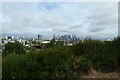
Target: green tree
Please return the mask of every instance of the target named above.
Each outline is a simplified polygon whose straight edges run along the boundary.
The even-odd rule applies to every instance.
[[[3,64],[2,68],[3,66],[2,70],[3,74],[2,72],[3,76],[3,79],[7,79],[20,78],[24,78],[26,76],[26,72],[25,72],[24,68],[26,64],[26,59],[24,55],[17,56],[16,54],[10,54],[4,57],[3,58]]]
[[[58,46],[60,47],[46,49],[42,50],[41,50],[39,54],[29,54],[29,58],[33,60],[34,61],[38,62],[39,64],[39,69],[40,67],[39,72],[40,75],[38,75],[42,78],[48,77],[48,78],[52,77],[50,78],[59,77],[70,77],[71,73],[70,73],[74,58],[73,54],[70,52],[68,48],[64,46],[65,47],[61,46],[63,47]]]
[[[80,72],[80,75],[84,74],[88,74],[91,69],[91,65],[89,60],[85,57],[82,55],[83,56],[76,57],[76,59],[74,61],[74,66],[73,70],[79,74]]]
[[[15,43],[7,43],[4,47],[6,48],[4,49],[3,50],[3,55],[8,55],[6,54],[14,53],[19,55],[20,54],[24,54],[25,52],[25,48],[21,43],[17,42]]]

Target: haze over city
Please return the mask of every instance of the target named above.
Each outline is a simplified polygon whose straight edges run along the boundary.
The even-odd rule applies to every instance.
[[[43,35],[44,37],[48,38],[52,37],[54,33],[58,35],[70,34],[74,34],[78,36],[79,37],[88,37],[88,36],[92,38],[113,38],[117,36],[118,34],[118,5],[117,3],[105,2],[98,3],[96,2],[73,2],[75,3],[69,2],[38,2],[40,3],[31,2],[27,3],[23,2],[19,3],[15,2],[6,2],[8,3],[3,3],[2,10],[1,20],[0,22],[2,23],[3,27],[2,31],[3,35],[10,34],[16,35],[17,34],[26,36],[30,35],[32,36],[32,35],[36,36],[39,34]]]

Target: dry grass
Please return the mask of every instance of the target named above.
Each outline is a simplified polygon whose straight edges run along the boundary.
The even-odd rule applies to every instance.
[[[87,75],[83,75],[80,77],[85,78],[119,78],[118,72],[105,73],[94,71],[96,70],[91,70],[91,72]]]

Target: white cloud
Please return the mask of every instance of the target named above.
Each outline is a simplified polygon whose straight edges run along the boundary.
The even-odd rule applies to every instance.
[[[92,36],[97,37],[95,36],[109,37],[113,37],[117,36],[117,28],[118,30],[117,21],[118,17],[117,13],[117,3],[48,3],[26,3],[22,2],[24,3],[4,3],[3,6],[3,21],[2,19],[3,25],[3,29],[4,33],[18,33],[39,34],[43,34],[50,35],[54,33],[63,34],[67,33],[70,34],[76,34],[80,36]]]

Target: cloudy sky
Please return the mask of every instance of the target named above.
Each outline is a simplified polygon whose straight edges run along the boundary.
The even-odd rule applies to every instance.
[[[112,38],[117,36],[118,34],[118,3],[112,2],[69,2],[39,2],[35,3],[29,2],[20,2],[22,3],[14,2],[8,2],[2,4],[2,20],[0,20],[0,21],[2,24],[2,31],[4,35],[5,33],[12,34],[37,34],[42,34],[43,36],[52,37],[55,32],[57,34],[55,35],[71,34],[75,34],[79,37],[87,37],[89,36],[93,38]]]

